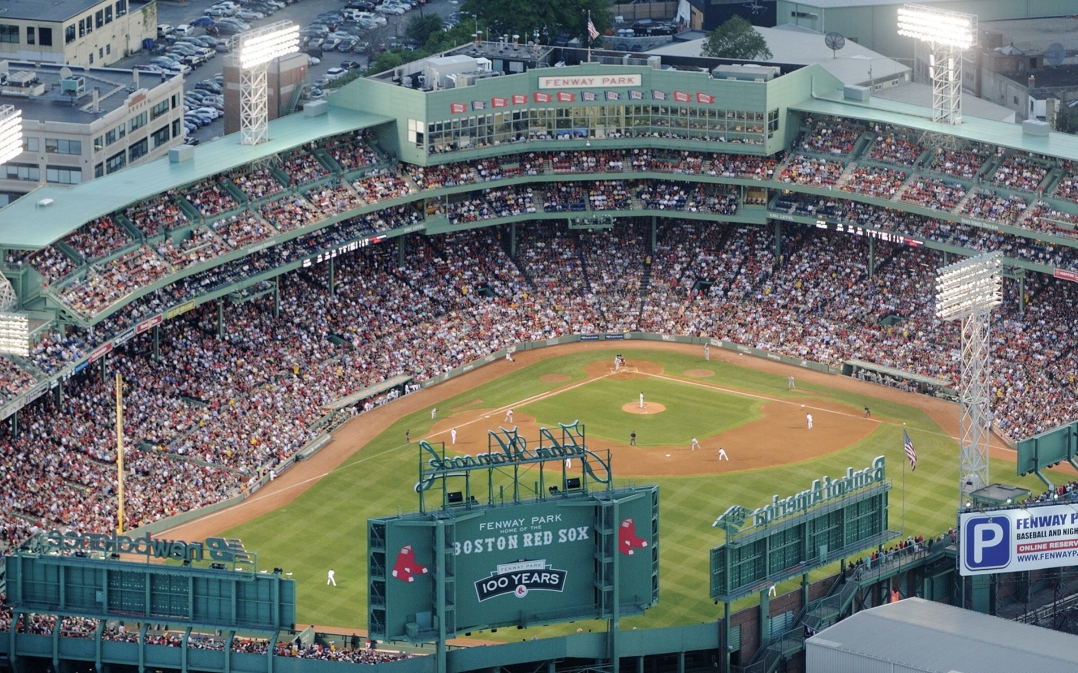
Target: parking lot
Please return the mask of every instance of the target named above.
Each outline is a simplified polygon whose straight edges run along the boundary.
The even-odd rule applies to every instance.
[[[317,65],[312,62],[308,77],[312,83],[326,77],[327,71],[348,62],[366,68],[368,54],[361,50],[366,42],[373,49],[391,37],[399,37],[403,40],[408,22],[419,13],[436,13],[444,17],[458,10],[459,5],[451,0],[435,0],[418,9],[411,9],[402,14],[385,13],[386,26],[367,30],[354,23],[342,24],[338,31],[346,31],[358,38],[357,51],[345,53],[324,49]],[[256,27],[284,20],[290,20],[302,28],[308,27],[322,13],[343,10],[348,0],[293,0],[293,2],[263,18],[247,18],[242,21]],[[189,2],[177,2],[158,0],[158,23],[176,27],[207,16],[205,12],[220,0],[193,0]],[[185,75],[185,92],[194,91],[201,81],[213,79],[222,72],[222,55],[216,52],[204,63],[193,67],[190,74]],[[223,135],[223,116],[190,133],[189,137],[201,142]],[[111,67],[132,68],[137,65],[150,65],[154,55],[145,50],[116,63]],[[206,36],[206,29],[196,26],[190,34],[194,36]],[[228,39],[222,34],[218,39]],[[166,46],[170,42],[159,41]]]

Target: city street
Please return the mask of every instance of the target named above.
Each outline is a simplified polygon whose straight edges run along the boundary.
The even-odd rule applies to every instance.
[[[342,0],[299,0],[263,19],[248,21],[253,28],[284,20],[291,20],[302,28],[317,18],[319,14],[344,8],[346,2]],[[158,0],[158,24],[167,24],[174,27],[204,16],[204,11],[219,0],[192,0],[188,2],[178,2]],[[309,81],[313,82],[324,76],[329,68],[339,67],[345,61],[357,61],[365,68],[368,56],[363,52],[346,53],[326,51],[319,63],[309,68]],[[363,40],[371,40],[375,33],[382,39],[389,36],[396,35],[403,39],[409,21],[420,14],[420,9],[414,9],[400,16],[386,15],[387,26],[373,31],[361,32],[356,36]],[[209,79],[222,72],[223,54],[218,54],[206,63],[194,69],[185,79],[185,91],[191,91],[200,80]],[[445,17],[459,10],[459,4],[452,0],[434,0],[422,7],[423,14],[434,13]],[[191,133],[189,137],[204,141],[219,137],[223,134],[223,117]],[[149,63],[152,55],[143,51],[110,66],[118,68],[130,68],[136,65]],[[197,29],[193,35],[205,34],[202,29]]]

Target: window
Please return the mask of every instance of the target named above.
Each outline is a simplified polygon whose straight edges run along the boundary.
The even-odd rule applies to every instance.
[[[115,3],[116,15],[117,17],[124,16],[127,12],[127,0],[119,0]]]
[[[66,140],[62,139],[46,138],[45,143],[46,152],[50,153],[77,155],[81,155],[81,141],[75,140]]]
[[[173,109],[177,108],[179,95],[174,93],[171,97],[171,108]]]
[[[89,57],[89,64],[91,64],[91,66],[94,62],[94,55],[92,52],[88,55]]]
[[[122,124],[112,129],[105,133],[105,145],[108,146],[125,137],[126,133],[126,126]]]
[[[1016,105],[1018,104],[1018,100],[1017,96],[1013,96],[1013,102],[1012,104]]]
[[[98,58],[103,58],[104,54],[104,50],[101,48],[99,48]]]
[[[35,27],[29,26],[26,29],[26,41],[28,45],[35,45]]]
[[[105,53],[106,55],[110,55],[111,53],[111,44],[107,44],[105,48]]]
[[[105,16],[105,23],[107,24],[112,22],[113,16],[113,9],[111,5],[104,8]]]
[[[18,26],[7,24],[0,24],[0,43],[13,43],[18,44],[20,40],[19,39],[20,31]]]
[[[126,151],[122,151],[106,159],[106,171],[110,174],[123,168],[126,164]]]
[[[135,161],[148,153],[148,138],[143,138],[143,139],[129,146],[129,161],[133,163]]]
[[[166,123],[166,125],[155,131],[151,135],[153,150],[163,145],[167,144],[170,138],[169,127]]]
[[[46,167],[46,182],[58,184],[80,184],[82,176],[80,169],[59,168]]]
[[[85,21],[80,18],[78,25],[78,35],[80,38],[85,36],[86,31],[85,30]]]
[[[50,28],[38,27],[38,41],[40,46],[53,46],[52,35],[52,29]]]
[[[0,174],[7,179],[16,180],[35,181],[39,181],[39,168],[35,165],[29,165],[8,163],[0,167]]]
[[[181,124],[181,120],[177,119],[172,122],[172,138],[181,137],[181,131],[182,127]]]
[[[23,151],[35,152],[39,151],[39,138],[35,137],[30,137],[24,136],[22,144],[23,144]]]
[[[818,19],[818,15],[814,13],[798,11],[791,11],[791,16],[795,18],[802,18],[807,19],[814,20]]]
[[[94,177],[97,178],[103,177],[104,173],[104,163],[97,163],[94,168]]]
[[[98,10],[95,15],[95,27],[99,28],[103,27],[104,23],[104,15],[103,10]]]
[[[88,15],[85,19],[86,29],[86,33],[88,34],[92,33],[93,29],[93,17]]]
[[[147,121],[147,112],[142,112],[135,116],[130,119],[130,131],[133,132],[138,129],[146,125]]]
[[[99,151],[104,148],[104,136],[96,136],[93,141],[93,151]]]
[[[150,111],[150,120],[155,120],[161,116],[167,114],[170,108],[170,100],[165,99],[153,106]]]

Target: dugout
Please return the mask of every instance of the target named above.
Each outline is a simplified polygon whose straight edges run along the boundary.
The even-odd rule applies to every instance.
[[[866,671],[889,671],[945,673],[956,671],[964,673],[1012,673],[1078,670],[1078,636],[1020,623],[918,598],[910,598],[859,612],[806,640],[806,673],[862,673]]]
[[[880,384],[951,400],[957,400],[957,392],[952,388],[946,386],[944,381],[875,363],[853,359],[845,361],[842,366],[842,374],[851,377]]]
[[[402,396],[408,392],[408,384],[412,381],[412,377],[408,375],[402,375],[391,378],[328,403],[323,407],[327,412],[332,413],[361,405],[370,400],[377,400],[378,404]]]

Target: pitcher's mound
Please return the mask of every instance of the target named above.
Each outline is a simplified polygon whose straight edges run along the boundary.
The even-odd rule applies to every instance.
[[[652,402],[646,402],[644,408],[640,408],[638,402],[634,402],[623,405],[622,410],[625,412],[633,414],[656,414],[664,412],[666,408],[663,404]]]
[[[683,372],[685,376],[696,378],[705,378],[714,376],[715,372],[711,370],[705,369],[688,369]]]

